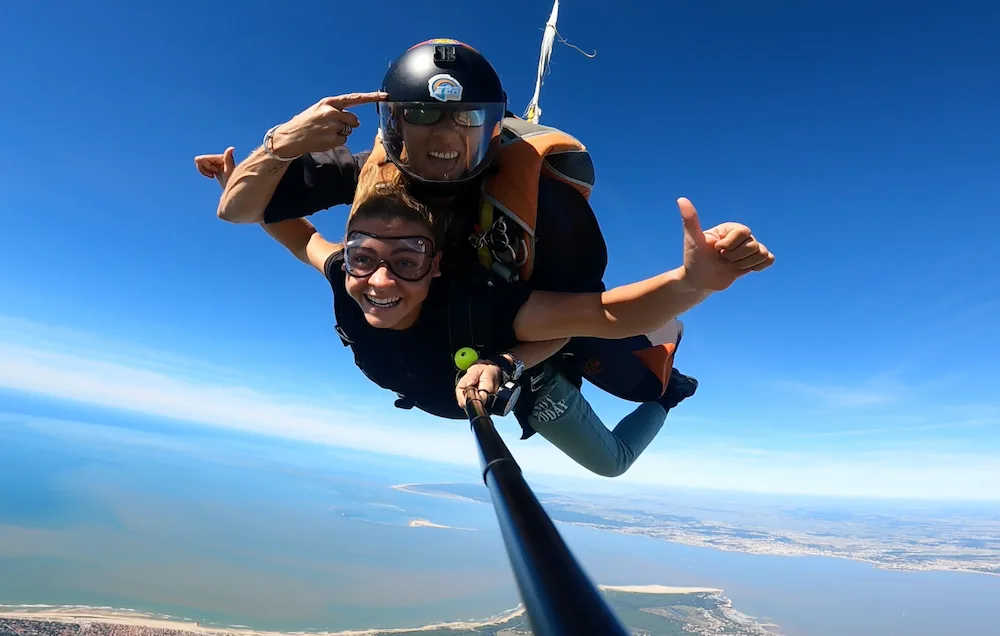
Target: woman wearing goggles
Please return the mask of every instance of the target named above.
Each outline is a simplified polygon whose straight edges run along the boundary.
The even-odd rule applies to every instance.
[[[401,219],[388,227],[379,221],[361,217],[355,218],[345,238],[342,256],[343,269],[346,274],[345,289],[364,312],[369,324],[373,327],[403,329],[410,327],[416,320],[430,284],[429,275],[439,276],[438,266],[440,259],[428,231],[417,221]]]
[[[521,343],[541,343],[582,336],[615,339],[654,332],[751,271],[760,271],[772,265],[774,257],[744,226],[730,223],[702,232],[693,206],[683,198],[678,201],[685,229],[684,265],[651,278],[598,293],[575,294],[539,291],[492,278],[485,270],[441,277],[440,224],[436,216],[396,187],[385,187],[355,202],[343,244],[328,243],[304,218],[265,225],[267,231],[303,261],[323,273],[333,288],[338,333],[353,348],[357,365],[377,384],[411,400],[416,407],[441,417],[464,419],[462,390],[457,397],[452,322],[460,319],[476,326],[476,344],[484,359],[495,360]],[[588,470],[614,477],[626,471],[662,427],[668,409],[694,392],[695,384],[682,387],[662,401],[641,404],[612,431],[605,427],[575,386],[550,376],[534,399],[530,415],[514,412],[517,417],[528,417],[531,427]],[[511,375],[499,363],[475,364],[458,384],[490,393],[499,388],[498,377]]]

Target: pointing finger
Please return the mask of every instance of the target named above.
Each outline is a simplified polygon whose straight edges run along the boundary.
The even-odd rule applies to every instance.
[[[359,93],[353,93],[327,98],[323,102],[342,110],[350,107],[370,103],[376,103],[388,99],[388,93],[380,91],[375,92]]]

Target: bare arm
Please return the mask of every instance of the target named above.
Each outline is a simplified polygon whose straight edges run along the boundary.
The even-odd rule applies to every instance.
[[[274,129],[269,146],[272,153],[281,158],[295,158],[306,154],[327,152],[343,146],[352,130],[360,125],[358,118],[344,108],[381,101],[388,96],[383,92],[368,93],[355,93],[325,98]],[[217,210],[218,218],[235,223],[259,223],[264,221],[266,210],[291,162],[272,159],[262,146],[258,148],[236,168],[226,185]]]
[[[278,185],[289,166],[289,162],[278,161],[270,157],[261,145],[237,166],[229,177],[220,200],[217,212],[218,218],[235,223],[263,223],[265,209],[273,196]],[[272,150],[280,157],[279,147]]]
[[[567,344],[570,338],[558,338],[556,339],[533,342],[523,342],[513,347],[510,351],[523,361],[525,369],[531,368],[543,362],[557,353]]]
[[[230,147],[222,154],[196,156],[194,160],[197,168],[205,177],[215,177],[224,190],[217,211],[218,217],[232,222],[241,223],[263,222],[265,210],[288,167],[289,162],[282,162],[270,158],[262,147],[257,148],[239,167],[234,165],[233,157],[234,147]]]
[[[301,261],[312,266],[325,275],[325,265],[330,256],[342,250],[342,245],[338,243],[332,243],[323,238],[312,224],[304,219],[291,219],[271,224],[261,224],[265,231],[286,248]]]
[[[517,315],[514,325],[515,333],[519,341],[530,342],[573,337],[593,337],[609,339],[619,339],[651,332],[661,327],[669,321],[705,300],[713,292],[693,290],[684,280],[684,268],[680,267],[654,277],[627,285],[617,287],[602,293],[578,294],[538,291],[533,291]]]
[[[521,307],[514,321],[515,336],[520,341],[539,341],[565,337],[594,337],[608,339],[618,339],[649,333],[661,327],[670,320],[699,304],[715,291],[725,290],[738,279],[751,272],[765,270],[774,263],[775,256],[754,237],[749,227],[736,223],[724,223],[702,232],[696,209],[687,198],[677,199],[684,227],[684,265],[643,281],[617,287],[602,293],[579,294],[533,291]]]

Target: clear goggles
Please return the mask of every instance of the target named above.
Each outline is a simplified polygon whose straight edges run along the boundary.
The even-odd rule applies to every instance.
[[[395,277],[404,281],[415,282],[427,276],[431,269],[435,252],[434,243],[430,238],[421,236],[389,237],[357,231],[350,231],[347,236],[344,245],[344,259],[346,272],[355,278],[363,278],[371,275],[384,264]]]

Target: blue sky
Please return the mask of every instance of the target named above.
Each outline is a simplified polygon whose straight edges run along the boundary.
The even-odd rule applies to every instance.
[[[995,79],[1000,8],[966,3],[945,10],[940,3],[667,3],[656,9],[640,2],[565,1],[561,6],[559,31],[595,59],[558,45],[542,95],[543,122],[575,133],[593,152],[599,176],[592,200],[610,246],[609,285],[624,283],[677,265],[681,236],[675,197],[690,196],[707,226],[725,220],[745,221],[777,255],[777,264],[690,312],[677,367],[702,381],[698,396],[678,408],[647,453],[616,485],[659,484],[818,494],[1000,498],[1000,267],[995,262],[992,224],[1000,204],[1000,86]],[[107,1],[97,9],[66,2],[12,3],[0,9],[0,116],[5,123],[0,170],[0,388],[430,461],[476,463],[466,426],[393,409],[391,395],[366,382],[332,332],[331,298],[326,282],[277,246],[256,226],[232,226],[215,218],[218,185],[196,174],[191,157],[234,145],[241,159],[259,143],[264,131],[327,95],[376,89],[390,60],[415,42],[436,36],[463,39],[488,55],[501,74],[516,112],[530,99],[542,30],[550,2],[519,3],[518,19],[500,24],[512,7],[472,3],[440,16],[423,3],[271,3],[149,5]],[[576,479],[590,478],[539,438],[519,443],[511,421],[504,434],[527,471]],[[373,106],[364,106],[350,147],[369,148],[375,131]],[[586,392],[610,424],[632,407],[591,389]],[[339,208],[312,217],[331,236],[341,230],[347,209]]]

